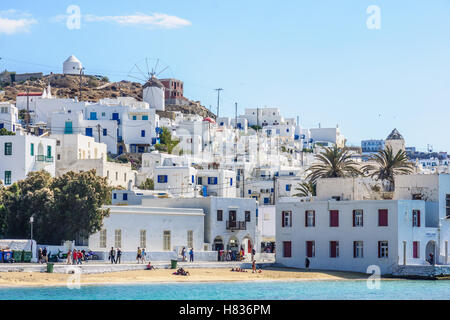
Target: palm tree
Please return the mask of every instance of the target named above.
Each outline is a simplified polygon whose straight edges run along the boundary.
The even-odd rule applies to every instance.
[[[384,150],[380,150],[377,154],[372,155],[371,160],[375,162],[375,164],[368,164],[362,168],[363,172],[367,173],[371,178],[378,180],[387,181],[389,185],[388,191],[393,191],[395,187],[394,180],[394,175],[405,174],[409,174],[413,172],[413,164],[409,162],[405,151],[399,150],[395,156],[391,147],[387,146]]]
[[[301,197],[306,197],[315,196],[316,194],[316,185],[309,181],[305,181],[298,186],[300,187],[294,188],[300,192],[296,194],[294,194],[294,196]]]
[[[312,165],[309,169],[310,172],[307,177],[308,180],[315,184],[318,178],[323,178],[346,177],[353,177],[361,175],[361,173],[357,167],[357,163],[352,160],[351,157],[350,151],[333,146],[332,148],[324,147],[324,150],[320,154],[314,155],[318,163]]]

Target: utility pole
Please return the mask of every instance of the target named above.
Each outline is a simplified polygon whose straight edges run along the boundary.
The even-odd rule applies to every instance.
[[[100,135],[101,129],[101,125],[99,124],[97,124],[98,136],[98,140],[100,144],[101,140],[101,133]]]
[[[83,66],[81,69],[80,67],[80,72],[79,77],[80,75],[79,84],[79,101],[81,101],[82,95],[81,91],[82,87],[82,76],[84,68]]]
[[[224,90],[225,89],[219,88],[213,90],[217,91],[217,118],[219,117],[220,99],[220,92]]]
[[[26,117],[27,131],[28,132],[30,131],[29,126],[30,128],[30,120],[29,103],[29,88],[26,89],[27,99],[27,113]]]
[[[237,130],[237,108],[238,104],[236,101],[235,106],[235,130]]]

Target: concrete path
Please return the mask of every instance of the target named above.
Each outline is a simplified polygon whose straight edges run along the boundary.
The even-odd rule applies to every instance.
[[[68,265],[64,263],[54,263],[53,273],[70,273],[74,272],[74,269],[79,269],[83,274],[99,273],[114,272],[136,270],[145,270],[146,264],[129,263],[115,264],[100,262],[88,262],[81,265]],[[230,269],[234,267],[251,268],[251,263],[247,262],[178,262],[176,267],[182,267],[187,270],[193,268],[228,268]],[[23,263],[3,264],[0,264],[0,272],[46,272],[47,268],[46,264],[28,263]],[[159,262],[152,262],[152,265],[161,269],[170,269],[170,262],[161,261]],[[266,268],[272,266],[273,262],[262,262],[257,264],[257,268]]]

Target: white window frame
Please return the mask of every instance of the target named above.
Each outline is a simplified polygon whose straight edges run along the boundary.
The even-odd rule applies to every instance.
[[[107,240],[107,231],[106,229],[102,229],[101,231],[100,229],[100,233],[99,238],[100,236],[99,243],[99,247],[102,248],[106,248]]]
[[[355,219],[354,223],[355,227],[363,227],[363,210],[361,209],[355,209],[355,213],[354,218]]]
[[[122,230],[120,229],[116,229],[115,232],[115,236],[114,241],[116,249],[117,248],[121,248],[122,246]]]
[[[193,248],[194,244],[194,241],[193,230],[188,230],[187,233],[187,247],[189,248]]]
[[[355,241],[356,244],[355,249],[355,257],[353,258],[364,258],[364,245],[363,241]]]
[[[143,248],[147,248],[147,241],[146,230],[140,230],[140,247]]]
[[[170,251],[171,249],[171,231],[169,230],[164,230],[163,233],[163,250],[166,251]]]
[[[389,249],[388,242],[389,241],[380,241],[380,258],[382,258],[384,259],[389,257],[389,252],[388,247]]]
[[[307,227],[312,227],[316,226],[314,224],[314,219],[315,211],[313,210],[308,210],[306,211],[307,217]]]

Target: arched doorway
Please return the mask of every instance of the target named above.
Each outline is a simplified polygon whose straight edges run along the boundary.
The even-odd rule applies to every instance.
[[[436,244],[434,240],[430,240],[427,244],[426,246],[425,255],[426,260],[431,264],[436,264]],[[430,255],[431,253],[432,257]]]
[[[251,239],[250,236],[246,235],[242,240],[242,242],[241,246],[244,250],[244,253],[247,254],[247,253],[251,254],[253,248],[253,244]]]
[[[239,243],[238,239],[234,236],[233,236],[231,237],[230,238],[228,242],[227,249],[228,250],[234,251],[238,252],[239,250]]]
[[[223,250],[224,248],[223,239],[219,236],[218,236],[214,239],[213,244],[213,250],[216,251]]]

